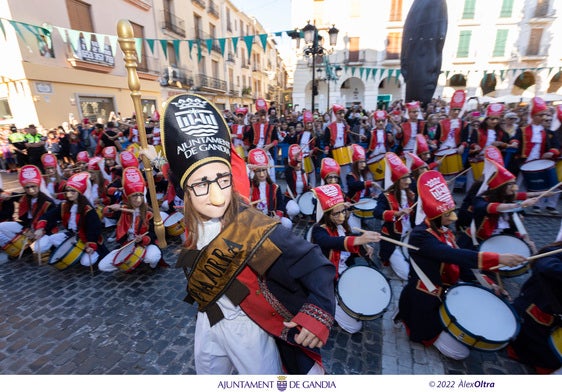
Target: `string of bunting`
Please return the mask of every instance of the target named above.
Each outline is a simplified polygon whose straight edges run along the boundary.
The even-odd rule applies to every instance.
[[[303,38],[303,31],[285,30],[268,34],[268,33],[235,37],[195,39],[173,39],[135,38],[138,56],[141,58],[145,42],[153,55],[158,43],[166,60],[168,59],[168,47],[171,42],[176,58],[180,58],[180,48],[182,44],[187,44],[189,57],[192,58],[192,50],[196,49],[198,60],[203,56],[204,46],[209,55],[213,49],[218,48],[222,57],[224,57],[227,41],[231,41],[233,52],[236,53],[241,39],[247,48],[248,58],[250,58],[254,43],[258,42],[266,51],[268,37],[286,37],[294,39]],[[85,39],[88,35],[97,37],[89,43],[92,47],[93,42],[106,48],[105,52],[112,56],[113,48],[117,48],[117,35],[87,32],[63,27],[44,24],[40,26],[0,17],[0,29],[1,35],[6,41],[7,37],[6,26],[11,26],[22,41],[29,46],[25,34],[30,34],[35,38],[40,50],[52,50],[52,36],[54,29],[58,32],[64,43],[69,43],[75,53],[88,50]],[[498,75],[502,82],[507,77],[528,71],[537,72],[547,69],[549,77],[554,73],[562,73],[562,66],[557,67],[533,67],[487,70],[462,69],[458,70],[442,70],[447,80],[450,75],[460,74],[467,76],[473,72],[483,72],[483,77],[490,75]],[[371,78],[375,80],[389,79],[394,78],[397,83],[401,75],[400,68],[387,68],[356,66],[345,65],[343,68],[346,74],[350,73],[353,77],[357,76],[361,79],[367,81]],[[326,68],[328,72],[332,71],[326,63]]]

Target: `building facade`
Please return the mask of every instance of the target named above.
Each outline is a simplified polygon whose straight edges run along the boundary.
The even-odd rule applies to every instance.
[[[467,89],[467,95],[478,97],[483,100],[503,100],[513,102],[539,95],[551,100],[560,99],[562,52],[561,40],[562,22],[560,16],[562,0],[460,0],[448,2],[448,29],[443,52],[443,61],[437,89],[434,96],[449,99],[457,88]],[[317,95],[315,101],[316,110],[326,111],[331,104],[338,103],[348,107],[355,102],[370,110],[387,106],[388,102],[405,98],[405,86],[400,70],[401,43],[404,23],[414,0],[379,0],[373,13],[373,2],[366,0],[305,0],[293,3],[292,18],[294,26],[305,26],[310,19],[325,37],[325,30],[334,24],[339,30],[338,41],[332,52],[316,62]],[[294,106],[310,107],[312,100],[312,59],[302,55],[302,45],[295,50],[296,58],[293,91]],[[342,67],[343,73],[338,79],[333,72],[334,67]]]
[[[88,117],[91,121],[107,121],[115,116],[130,117],[134,111],[127,80],[127,74],[117,36],[117,23],[121,18],[130,21],[136,39],[138,59],[137,70],[140,79],[143,116],[148,119],[171,96],[187,92],[203,95],[224,110],[231,110],[239,106],[251,106],[257,97],[282,103],[287,79],[284,64],[277,51],[275,39],[254,19],[241,12],[229,0],[54,0],[47,2],[40,0],[0,0],[0,16],[1,20],[0,49],[6,58],[0,65],[0,125],[16,124],[20,128],[32,123],[47,128],[53,128],[65,122],[74,123]]]

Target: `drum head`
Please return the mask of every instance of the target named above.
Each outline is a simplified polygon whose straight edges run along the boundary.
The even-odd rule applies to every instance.
[[[407,247],[403,246],[401,246],[401,249],[404,256],[407,261],[409,262],[409,250]],[[402,239],[401,241],[404,243],[408,244],[409,243],[410,233],[412,232],[408,232]]]
[[[65,256],[74,246],[74,240],[72,237],[68,238],[56,248],[54,252],[53,251],[50,257],[49,264],[53,264],[57,262]]]
[[[392,293],[389,283],[383,275],[373,268],[366,266],[355,266],[347,269],[341,274],[337,283],[337,294],[340,305],[350,316],[360,319],[366,320],[373,319],[385,311],[390,304]]]
[[[355,209],[366,211],[371,211],[375,209],[377,205],[377,201],[371,198],[361,198],[354,206]]]
[[[305,215],[312,215],[314,212],[313,194],[311,191],[307,192],[306,192],[299,196],[297,202],[299,206],[301,212]]]
[[[509,235],[495,235],[484,241],[480,246],[479,251],[502,253],[514,253],[526,257],[530,257],[532,253],[530,247],[522,240],[516,237]],[[515,267],[501,266],[498,270],[506,271],[519,269],[528,263],[527,262],[523,264]]]
[[[180,221],[184,218],[183,214],[179,212],[175,212],[167,217],[165,221],[163,223],[164,227],[168,227],[173,225]]]
[[[115,255],[113,262],[113,265],[117,266],[124,262],[129,255],[134,251],[135,247],[135,243],[136,242],[132,241],[127,244],[121,248],[119,250]]]
[[[554,167],[555,163],[552,161],[544,159],[540,159],[538,160],[534,160],[523,164],[520,168],[521,171],[525,171],[529,172],[540,171]]]
[[[457,154],[457,151],[454,149],[446,149],[442,150],[436,151],[434,155],[437,156],[446,156],[450,155]]]
[[[444,302],[448,313],[458,324],[473,335],[480,336],[490,341],[499,342],[506,342],[515,337],[519,330],[519,326],[517,318],[511,307],[504,301],[490,291],[478,286],[469,284],[462,284],[452,287],[447,291]]]

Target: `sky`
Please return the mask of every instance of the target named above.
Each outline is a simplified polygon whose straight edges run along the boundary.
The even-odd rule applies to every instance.
[[[231,0],[232,3],[240,10],[249,16],[254,16],[264,28],[267,32],[274,32],[292,29],[291,22],[291,0]]]

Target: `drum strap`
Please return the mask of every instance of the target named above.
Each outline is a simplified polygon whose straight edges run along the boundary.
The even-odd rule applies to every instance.
[[[429,292],[434,293],[438,291],[438,289],[431,281],[423,271],[412,258],[413,257],[409,257],[411,265],[418,276]]]
[[[476,238],[476,226],[474,218],[471,222],[470,227],[471,236],[473,245],[476,247],[478,247],[478,242]]]
[[[175,266],[184,268],[188,282],[187,288],[188,294],[184,300],[189,303],[198,302],[200,312],[207,312],[211,325],[223,318],[222,312],[216,302],[224,293],[235,305],[239,305],[245,297],[249,294],[249,290],[241,283],[236,280],[237,275],[248,265],[258,276],[262,276],[281,254],[280,250],[268,237],[277,226],[278,222],[273,220],[253,208],[245,208],[233,222],[223,229],[219,235],[201,251],[183,250]]]

